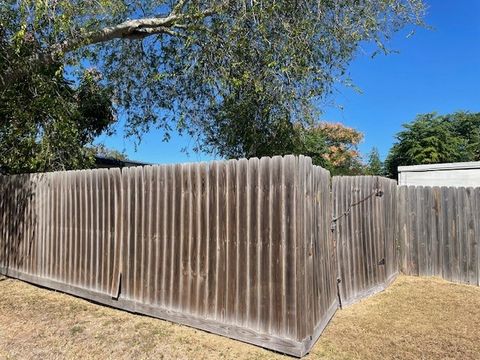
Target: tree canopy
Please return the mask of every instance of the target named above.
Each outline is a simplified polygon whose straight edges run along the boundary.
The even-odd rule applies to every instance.
[[[434,113],[420,115],[411,123],[403,125],[404,129],[396,135],[396,142],[391,149],[386,160],[386,168],[390,176],[397,177],[397,166],[468,161],[480,161],[480,113],[457,112],[449,115],[438,115]]]
[[[17,16],[4,17],[3,7],[0,30],[0,68],[5,69],[0,75],[0,167],[3,172],[12,173],[80,168],[90,165],[91,156],[85,151],[84,146],[109,127],[114,121],[111,99],[111,91],[100,83],[100,75],[95,71],[84,72],[76,84],[66,79],[63,72],[63,62],[57,61],[35,64],[30,61],[32,55],[36,53],[41,46],[34,36],[14,37],[19,25]]]
[[[421,25],[425,7],[421,0],[309,1],[279,0],[275,1],[189,0],[128,1],[120,0],[87,1],[67,0],[47,1],[39,0],[5,0],[1,6],[2,29],[10,46],[32,39],[36,44],[33,53],[25,56],[35,74],[47,64],[60,64],[58,71],[65,71],[78,82],[86,68],[95,67],[102,75],[101,84],[113,90],[114,108],[125,116],[129,134],[140,134],[151,126],[163,128],[167,139],[172,128],[195,137],[198,150],[211,151],[226,156],[258,156],[276,152],[284,144],[290,146],[289,133],[295,123],[309,124],[316,121],[319,101],[329,94],[338,81],[347,81],[346,68],[364,41],[376,43],[380,51],[386,51],[385,43],[394,32],[409,24]],[[11,86],[22,75],[12,66],[6,66],[3,86]]]
[[[306,155],[311,157],[314,164],[324,167],[334,175],[358,175],[363,173],[364,169],[358,149],[358,145],[363,139],[363,134],[356,130],[337,123],[327,123],[324,122],[306,127],[300,125],[296,125],[294,135],[296,144],[293,153]]]

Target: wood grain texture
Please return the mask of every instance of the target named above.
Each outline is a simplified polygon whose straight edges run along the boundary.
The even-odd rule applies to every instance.
[[[478,245],[480,238],[480,188],[409,186],[400,186],[398,193],[398,233],[401,257],[400,262],[402,272],[411,275],[438,276],[450,281],[468,284],[479,285],[479,277],[480,267]]]
[[[385,288],[398,271],[396,238],[397,234],[396,209],[397,204],[396,197],[397,186],[395,181],[389,179],[373,176],[338,176],[332,178],[332,198],[335,223],[333,234],[336,245],[336,253],[338,265],[338,273],[341,281],[340,286],[340,294],[343,305],[348,305]]]
[[[197,327],[300,357],[308,352],[337,308],[336,285],[336,256],[330,231],[331,209],[329,172],[313,165],[311,159],[302,155],[269,158],[232,160],[206,163],[164,165],[117,169],[101,169],[0,177],[0,273],[131,311],[147,314]]]

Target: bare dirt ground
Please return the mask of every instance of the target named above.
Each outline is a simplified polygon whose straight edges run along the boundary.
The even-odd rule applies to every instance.
[[[0,280],[0,359],[236,359],[290,359],[285,356],[253,346],[183,326],[98,305],[67,295],[43,289],[11,279]],[[480,355],[480,287],[451,284],[442,280],[401,276],[385,291],[338,312],[306,359],[478,359]]]

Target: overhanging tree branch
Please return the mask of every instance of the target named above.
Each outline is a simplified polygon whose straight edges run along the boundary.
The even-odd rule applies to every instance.
[[[53,45],[41,52],[36,53],[30,57],[29,61],[32,68],[46,64],[50,64],[59,59],[65,54],[76,50],[82,47],[95,44],[103,43],[117,39],[121,39],[140,40],[150,36],[161,34],[167,34],[171,36],[183,36],[195,23],[215,14],[218,9],[210,8],[190,14],[183,13],[189,0],[179,0],[167,16],[163,16],[149,17],[131,20],[127,20],[116,25],[105,27],[101,29],[86,32],[75,35],[63,41]],[[18,80],[17,74],[10,72],[0,79],[3,83],[11,83]]]
[[[185,18],[178,15],[170,15],[166,17],[159,17],[138,19],[125,21],[117,25],[103,28],[101,30],[89,32],[72,39],[66,40],[55,46],[54,51],[64,53],[75,50],[79,47],[89,45],[110,41],[114,39],[136,39],[155,34],[165,33],[177,20]]]
[[[194,20],[201,20],[215,13],[214,9],[208,9],[193,15],[188,15],[179,13],[185,5],[185,1],[179,1],[173,10],[168,16],[162,17],[143,18],[139,19],[125,21],[117,25],[106,27],[102,29],[85,33],[74,38],[66,40],[53,46],[52,50],[48,56],[52,58],[58,55],[67,53],[75,50],[81,47],[110,41],[116,39],[142,39],[149,36],[162,33],[174,36],[179,36],[180,34],[174,31],[175,28],[184,30],[188,30],[188,23]]]

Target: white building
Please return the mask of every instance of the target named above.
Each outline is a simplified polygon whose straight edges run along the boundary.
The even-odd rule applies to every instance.
[[[398,167],[398,177],[399,185],[411,185],[434,186],[476,187],[480,187],[480,161],[475,162],[466,162],[408,166],[402,166]]]

